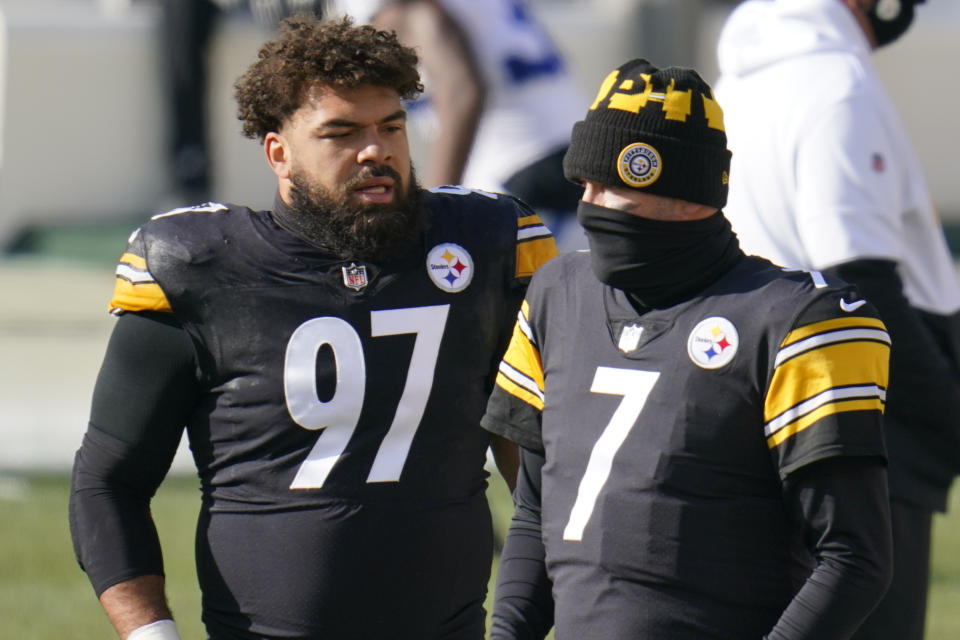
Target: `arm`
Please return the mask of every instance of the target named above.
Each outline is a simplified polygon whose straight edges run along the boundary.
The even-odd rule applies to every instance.
[[[150,512],[150,501],[165,476],[177,449],[187,417],[198,395],[194,349],[186,333],[165,314],[125,314],[117,320],[94,391],[90,424],[74,464],[70,501],[70,527],[75,551],[112,623],[122,638],[144,624],[171,617],[163,593],[163,564],[159,541]]]
[[[120,637],[130,640],[130,634],[152,623],[163,620],[172,620],[172,614],[166,602],[164,577],[157,575],[144,575],[117,584],[107,589],[100,597],[100,602]],[[172,631],[177,635],[170,635],[169,640],[180,640],[178,632]],[[156,636],[156,640],[168,640],[165,636]]]
[[[484,107],[485,91],[484,80],[466,35],[439,3],[432,0],[399,0],[388,4],[378,12],[373,21],[379,28],[395,30],[403,43],[416,49],[422,64],[431,102],[437,118],[437,133],[429,151],[429,165],[423,181],[426,187],[460,183]]]
[[[790,475],[784,483],[784,498],[805,545],[815,560],[815,567],[769,634],[766,640],[842,640],[850,637],[883,596],[892,578],[892,544],[886,475],[880,458],[855,458],[839,457],[819,461],[804,467]]]
[[[892,338],[890,393],[887,399],[887,420],[905,424],[913,434],[905,442],[888,442],[891,449],[920,448],[916,455],[903,455],[903,460],[924,460],[910,473],[928,479],[932,484],[946,487],[960,468],[960,432],[954,418],[960,411],[960,379],[918,311],[910,306],[896,267],[903,254],[904,210],[907,206],[903,186],[906,169],[897,139],[871,91],[857,90],[835,103],[826,105],[804,132],[796,150],[796,227],[810,266],[856,285],[861,295],[876,307]],[[887,430],[888,436],[897,436],[907,430]],[[901,469],[899,462],[891,467],[891,475]],[[894,488],[900,484],[890,475]]]
[[[910,305],[903,292],[903,285],[893,260],[861,259],[841,264],[823,271],[857,286],[861,295],[876,307],[891,337],[890,382],[886,412],[889,419],[898,419],[910,425],[915,437],[925,441],[924,474],[938,478],[946,485],[960,469],[960,430],[956,421],[960,411],[960,380],[950,352],[944,349],[950,345],[938,343],[939,335],[930,329],[936,324]],[[947,325],[952,319],[936,317]]]
[[[542,640],[553,625],[554,604],[552,598],[550,581],[546,573],[544,548],[541,536],[540,502],[541,484],[541,470],[544,463],[543,454],[520,448],[520,469],[514,494],[515,509],[498,568],[490,640],[525,639]]]
[[[505,438],[495,434],[491,434],[491,440],[490,447],[497,467],[511,492],[515,491],[517,484],[517,479],[520,462],[519,448],[516,444]]]

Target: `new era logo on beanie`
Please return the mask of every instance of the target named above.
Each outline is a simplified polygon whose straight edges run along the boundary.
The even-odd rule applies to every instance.
[[[727,149],[722,111],[710,88],[694,70],[676,67],[658,69],[643,58],[625,63],[606,77],[584,120],[574,124],[570,145],[563,162],[565,176],[576,183],[586,179],[722,208],[726,202],[731,152]]]

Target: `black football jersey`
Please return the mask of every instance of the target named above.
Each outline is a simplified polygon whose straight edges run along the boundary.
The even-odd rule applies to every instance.
[[[117,284],[111,306],[114,313],[149,311],[173,313],[190,336],[197,351],[203,395],[186,428],[205,496],[198,531],[198,567],[204,601],[204,617],[212,637],[386,637],[409,638],[476,637],[491,559],[491,526],[484,496],[488,434],[478,424],[529,275],[556,252],[551,235],[528,208],[509,197],[446,186],[426,195],[429,218],[422,251],[412,262],[393,267],[334,258],[297,239],[278,226],[269,213],[215,203],[158,215],[134,233],[117,270]]]
[[[622,291],[600,284],[593,275],[588,253],[565,255],[546,265],[532,280],[482,425],[546,456],[542,474],[542,534],[556,607],[557,638],[668,638],[672,640],[760,638],[771,629],[799,586],[795,535],[783,502],[782,481],[800,467],[834,456],[885,456],[881,427],[888,375],[889,338],[874,309],[848,286],[830,286],[818,272],[787,272],[757,257],[747,257],[697,297],[672,307],[639,314]]]

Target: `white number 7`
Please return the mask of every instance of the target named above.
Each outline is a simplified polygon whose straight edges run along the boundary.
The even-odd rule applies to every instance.
[[[623,398],[592,449],[568,522],[563,533],[563,540],[582,541],[583,532],[591,516],[600,492],[609,477],[614,457],[638,418],[649,395],[660,374],[656,372],[604,367],[598,367],[590,391],[596,393],[619,395]]]
[[[294,331],[287,346],[284,373],[284,389],[288,411],[295,422],[306,429],[323,431],[299,469],[291,485],[291,489],[320,488],[351,439],[359,420],[365,395],[366,373],[362,343],[355,329],[343,319],[332,317],[322,317],[307,321]],[[447,316],[449,305],[434,306],[371,312],[371,333],[374,337],[412,333],[416,335],[406,382],[391,425],[380,446],[367,479],[368,483],[398,481],[415,434],[423,415],[432,386],[435,368]],[[332,347],[336,363],[336,390],[328,401],[319,401],[316,390],[316,359],[319,349],[325,345]]]

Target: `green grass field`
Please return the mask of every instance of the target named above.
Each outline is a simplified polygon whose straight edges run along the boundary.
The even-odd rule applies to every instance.
[[[68,478],[62,475],[21,475],[5,474],[0,477],[0,636],[21,640],[108,639],[116,637],[100,608],[85,577],[74,560],[67,524],[67,502]],[[199,500],[198,483],[192,477],[169,477],[155,499],[153,508],[164,547],[170,600],[184,640],[204,639],[199,610],[199,598],[193,563],[193,531]],[[960,637],[960,493],[954,492],[950,515],[937,517],[935,524],[933,572],[927,640],[951,640]],[[505,527],[511,508],[506,489],[496,477],[490,490],[493,513],[499,529]]]

